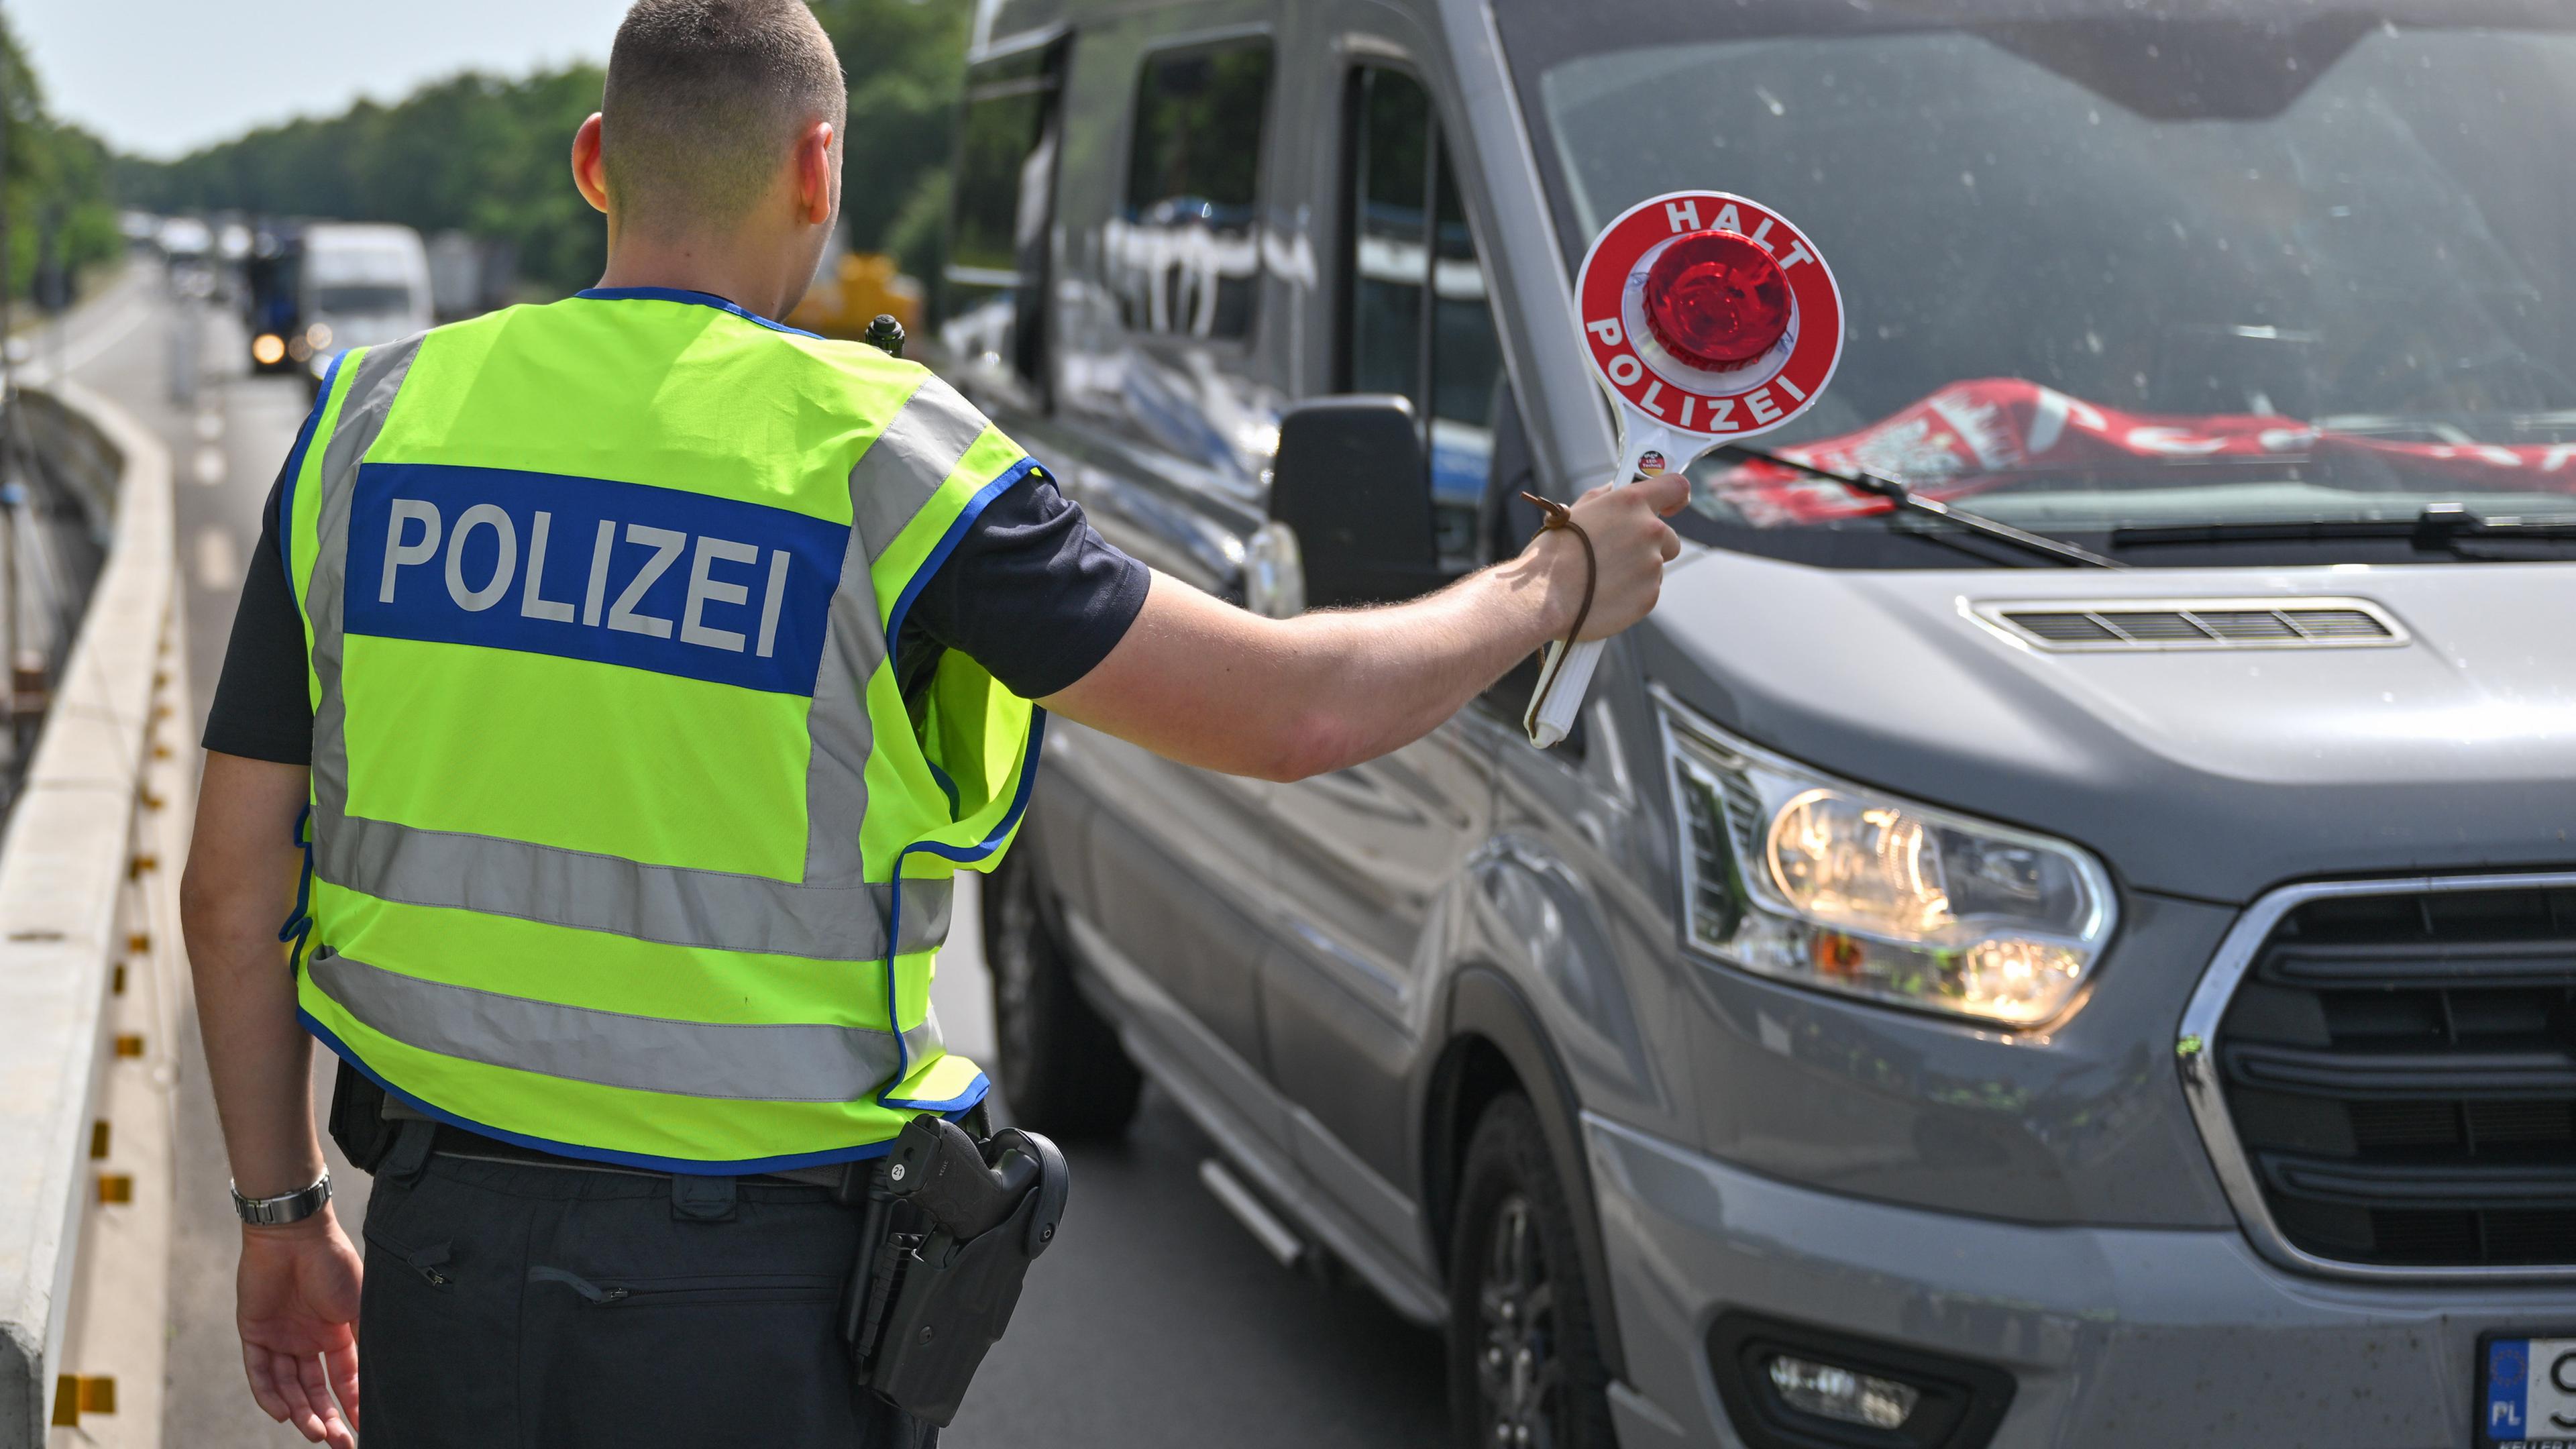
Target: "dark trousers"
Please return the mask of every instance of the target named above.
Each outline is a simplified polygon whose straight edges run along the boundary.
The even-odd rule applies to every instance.
[[[566,1449],[663,1445],[849,1446],[853,1449],[930,1449],[938,1434],[859,1389],[835,1326],[838,1300],[855,1255],[858,1220],[819,1187],[587,1171],[428,1154],[408,1141],[379,1170],[364,1226],[366,1271],[360,1326],[365,1449],[449,1449],[454,1446]]]

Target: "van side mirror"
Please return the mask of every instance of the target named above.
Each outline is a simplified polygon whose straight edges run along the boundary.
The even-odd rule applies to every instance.
[[[1427,463],[1411,402],[1398,395],[1358,394],[1317,398],[1285,411],[1271,478],[1269,519],[1292,533],[1303,574],[1304,606],[1316,608],[1403,601],[1430,592],[1448,580],[1438,564]]]

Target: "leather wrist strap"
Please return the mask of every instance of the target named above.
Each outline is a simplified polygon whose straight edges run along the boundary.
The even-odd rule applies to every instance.
[[[300,1221],[317,1213],[332,1199],[332,1185],[327,1167],[315,1183],[298,1191],[266,1198],[248,1198],[233,1185],[231,1192],[236,1214],[246,1224],[264,1226],[280,1226]]]
[[[1564,647],[1570,649],[1578,640],[1592,604],[1597,580],[1597,561],[1592,543],[1583,527],[1574,521],[1567,506],[1525,491],[1520,495],[1539,508],[1544,516],[1543,531],[1561,529],[1571,532],[1581,544],[1586,566],[1585,582],[1576,614],[1563,642]]]

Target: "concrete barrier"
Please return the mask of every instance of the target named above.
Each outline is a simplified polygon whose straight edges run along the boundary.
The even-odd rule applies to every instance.
[[[114,1281],[119,1299],[166,1292],[170,1137],[168,1113],[185,980],[174,902],[188,816],[189,752],[178,747],[186,680],[174,613],[177,585],[170,461],[163,445],[115,406],[70,385],[23,394],[26,431],[91,509],[108,554],[56,687],[47,724],[0,842],[0,1449],[42,1446],[59,1413],[112,1412],[116,1443],[158,1442],[163,1318],[147,1320],[132,1368],[83,1380],[65,1355],[81,1349],[90,1280]],[[66,1373],[72,1397],[57,1404]]]

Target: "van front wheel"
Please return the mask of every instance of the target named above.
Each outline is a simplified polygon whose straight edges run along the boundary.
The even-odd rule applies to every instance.
[[[1136,1110],[1142,1079],[1111,1026],[1084,1000],[1072,977],[1071,963],[1050,929],[1039,899],[1039,870],[1032,854],[1006,859],[985,884],[983,911],[986,956],[993,980],[998,1079],[1015,1124],[1065,1140],[1113,1137],[1124,1131]]]
[[[1525,1097],[1513,1092],[1496,1099],[1479,1120],[1467,1150],[1451,1247],[1449,1356],[1452,1417],[1462,1449],[1613,1449],[1615,1442],[1606,1396],[1607,1379],[1593,1330],[1593,1298],[1582,1277],[1572,1221],[1534,1109]]]

